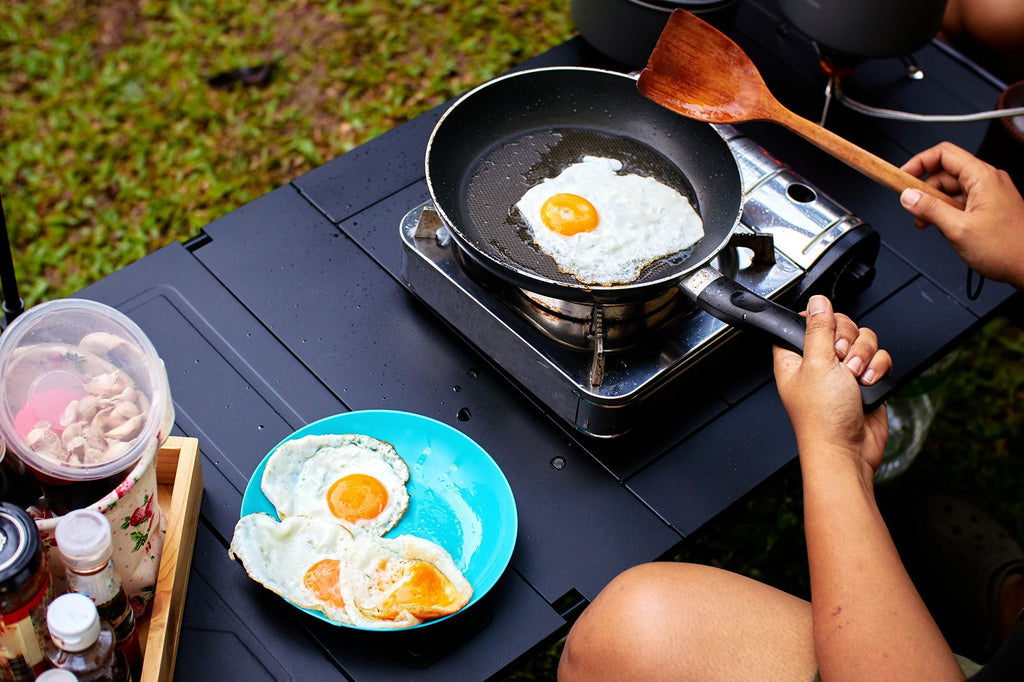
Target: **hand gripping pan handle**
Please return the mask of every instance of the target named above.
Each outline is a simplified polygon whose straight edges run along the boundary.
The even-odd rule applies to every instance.
[[[750,291],[731,278],[724,276],[712,267],[707,266],[685,280],[683,287],[701,308],[721,320],[739,328],[756,329],[767,333],[774,337],[781,346],[803,354],[806,329],[806,319],[793,311]],[[871,386],[859,385],[865,412],[872,411],[884,402],[893,389],[892,383],[886,376]]]

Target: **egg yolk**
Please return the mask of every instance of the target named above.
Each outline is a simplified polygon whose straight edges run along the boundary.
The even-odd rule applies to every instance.
[[[303,578],[303,584],[319,600],[323,603],[340,609],[344,609],[344,601],[340,593],[339,578],[339,561],[335,559],[324,559],[309,567]]]
[[[541,218],[545,226],[554,232],[568,236],[583,232],[589,232],[597,227],[599,220],[597,211],[591,202],[584,198],[574,194],[566,193],[561,193],[550,196],[543,204],[541,208]]]
[[[388,492],[384,485],[377,479],[369,475],[357,473],[343,477],[334,482],[328,492],[328,505],[332,514],[341,519],[351,522],[376,518],[384,510],[388,501]]]
[[[438,617],[457,610],[460,604],[453,608],[460,596],[451,581],[434,565],[426,561],[416,560],[403,563],[399,575],[395,577],[395,587],[387,596],[383,603],[382,613],[394,617],[405,611],[419,618],[429,618]]]

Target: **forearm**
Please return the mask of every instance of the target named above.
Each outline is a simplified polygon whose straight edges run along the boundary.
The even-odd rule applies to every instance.
[[[811,582],[815,653],[824,680],[926,679],[930,680],[963,679],[959,666],[908,577],[875,502],[870,467],[841,453],[827,451],[828,445],[801,442],[801,467],[804,481],[805,521]]]

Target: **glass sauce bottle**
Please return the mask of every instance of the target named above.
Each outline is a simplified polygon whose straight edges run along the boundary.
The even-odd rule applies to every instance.
[[[141,676],[142,658],[140,645],[135,627],[135,616],[127,594],[121,582],[112,558],[112,537],[109,522],[103,514],[94,510],[77,510],[65,515],[58,523],[54,533],[57,546],[66,567],[69,590],[86,595],[95,603],[101,619],[107,622],[114,632],[116,649],[125,657],[134,678]]]
[[[0,680],[7,682],[31,681],[47,667],[45,652],[48,640],[45,619],[51,592],[49,575],[35,523],[27,513],[15,505],[0,502]]]

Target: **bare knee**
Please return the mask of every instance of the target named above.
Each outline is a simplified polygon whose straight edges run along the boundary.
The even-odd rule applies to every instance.
[[[566,641],[559,667],[559,679],[567,682],[576,679],[597,679],[639,675],[645,679],[655,679],[666,650],[673,651],[676,656],[683,654],[680,644],[693,640],[687,636],[687,630],[700,626],[700,581],[686,579],[691,572],[689,564],[655,564],[634,567],[617,576],[591,603],[573,626]]]
[[[586,609],[569,633],[559,666],[559,678],[564,682],[580,679],[706,680],[811,678],[814,668],[810,606],[807,602],[750,579],[712,567],[677,563],[652,563],[629,569],[613,580]]]

